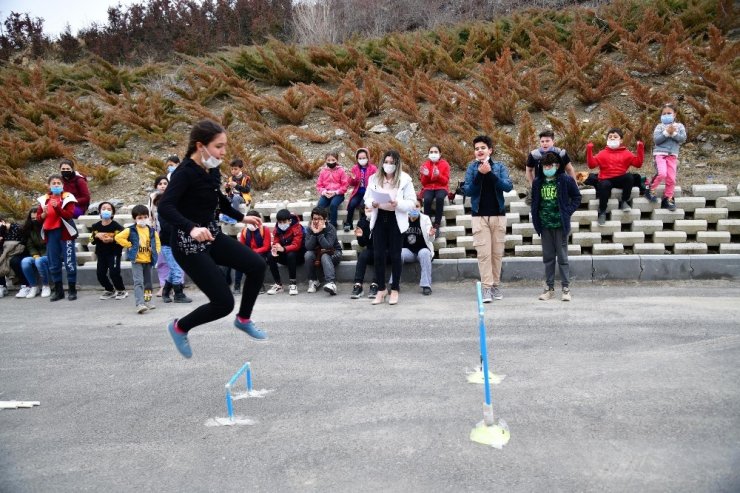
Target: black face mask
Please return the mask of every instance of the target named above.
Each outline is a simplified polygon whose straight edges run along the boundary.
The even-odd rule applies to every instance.
[[[326,165],[331,169],[335,168],[337,165],[337,163],[336,162],[328,163],[327,161]]]
[[[75,174],[74,171],[62,171],[61,174],[64,180],[69,180],[73,178]]]

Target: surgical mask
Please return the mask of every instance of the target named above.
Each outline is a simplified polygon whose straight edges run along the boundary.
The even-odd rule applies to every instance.
[[[222,160],[217,159],[211,155],[204,148],[204,150],[209,157],[206,159],[202,159],[203,164],[206,168],[213,169],[211,168],[216,168],[221,165],[222,161]]]
[[[246,225],[246,226],[248,230],[253,232],[257,229],[255,225],[249,224]]]
[[[73,172],[75,171],[62,171],[61,173],[62,177],[66,180],[69,180],[73,178],[75,173]]]
[[[674,114],[670,113],[666,114],[661,115],[661,123],[665,125],[673,124],[674,120]]]
[[[368,163],[368,159],[358,159],[358,164],[361,166],[366,166]]]
[[[543,167],[543,174],[547,177],[552,177],[556,175],[557,169],[557,168],[553,166],[551,167]]]
[[[438,153],[429,153],[428,158],[433,162],[438,162],[440,158],[440,154]]]
[[[290,227],[290,223],[278,223],[278,227],[281,231],[285,231]]]
[[[394,173],[396,169],[396,165],[394,164],[390,164],[384,163],[383,165],[383,169],[386,174],[392,174]]]
[[[103,210],[102,212],[101,210],[101,218],[105,220],[108,220],[112,218],[112,211],[107,210]]]
[[[63,188],[62,186],[52,186],[51,185],[50,190],[53,195],[61,195]]]
[[[149,222],[147,219],[143,219],[145,220],[136,220],[136,222],[137,226],[141,227],[145,227],[148,226]]]
[[[415,209],[408,212],[409,217],[414,218],[415,218],[419,217],[420,213],[420,211],[416,209]]]
[[[621,140],[608,140],[607,142],[607,146],[612,149],[616,149],[620,147],[621,145]]]
[[[167,167],[167,169],[168,173],[173,173],[176,168],[176,166],[171,165]]]
[[[326,165],[331,169],[335,168],[337,166],[337,162],[327,162]]]

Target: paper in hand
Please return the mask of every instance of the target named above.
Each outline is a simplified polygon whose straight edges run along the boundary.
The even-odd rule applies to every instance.
[[[388,193],[381,191],[371,189],[371,194],[374,202],[380,204],[384,204],[392,201],[393,200],[392,196]]]

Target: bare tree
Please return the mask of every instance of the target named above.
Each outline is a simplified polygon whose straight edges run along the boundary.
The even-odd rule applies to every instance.
[[[337,12],[338,2],[331,0],[325,1],[303,2],[294,5],[293,14],[293,23],[294,35],[297,41],[302,44],[311,45],[331,43],[337,43],[341,41],[338,26]]]

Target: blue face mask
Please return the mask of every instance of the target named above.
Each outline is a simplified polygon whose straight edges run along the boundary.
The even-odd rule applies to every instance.
[[[112,217],[112,211],[104,210],[102,211],[101,212],[101,218],[105,220],[111,219]]]
[[[543,167],[543,173],[547,178],[555,176],[557,169],[557,168],[553,166],[551,167]]]
[[[665,125],[668,125],[674,122],[674,114],[670,113],[666,114],[661,115],[661,123]]]
[[[176,168],[176,166],[173,166],[171,165],[167,167],[168,174],[169,173],[173,173]]]
[[[59,195],[62,193],[63,189],[63,187],[61,186],[52,186],[51,185],[50,190],[53,195]]]
[[[420,211],[415,209],[408,212],[409,217],[415,218],[419,217],[420,213]]]

